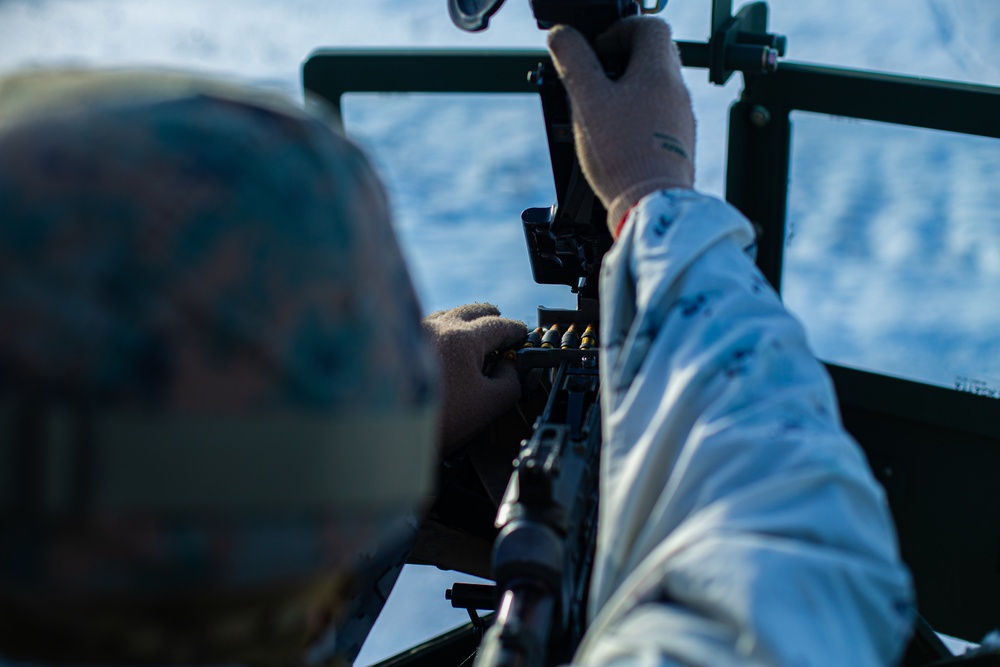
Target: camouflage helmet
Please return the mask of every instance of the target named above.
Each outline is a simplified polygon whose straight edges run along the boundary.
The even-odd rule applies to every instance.
[[[15,658],[83,662],[297,662],[326,632],[358,553],[389,534],[430,488],[436,397],[432,360],[421,335],[419,307],[392,231],[384,191],[362,153],[327,123],[276,96],[183,75],[158,72],[59,71],[24,74],[0,81],[0,596],[0,654]]]

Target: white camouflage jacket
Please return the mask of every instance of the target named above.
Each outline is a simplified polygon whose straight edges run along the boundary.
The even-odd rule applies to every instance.
[[[599,534],[591,596],[592,623],[574,662],[580,666],[751,665],[891,665],[900,657],[914,616],[910,577],[899,557],[889,510],[858,446],[843,429],[830,379],[809,349],[803,329],[787,311],[748,257],[754,240],[750,224],[728,204],[686,189],[648,195],[632,212],[621,236],[605,259],[602,280],[602,391],[604,430]]]

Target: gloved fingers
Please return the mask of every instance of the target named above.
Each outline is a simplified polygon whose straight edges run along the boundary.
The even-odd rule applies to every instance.
[[[638,66],[636,76],[643,79],[653,79],[677,89],[675,92],[688,95],[681,72],[681,63],[679,51],[672,39],[670,27],[660,19],[650,19],[636,32],[633,47]]]
[[[483,357],[495,351],[512,347],[524,340],[527,335],[527,326],[521,321],[500,317],[488,317],[475,321],[471,328],[467,330],[467,335],[475,340]]]
[[[656,18],[639,16],[627,18],[616,23],[607,31],[597,38],[596,43],[599,52],[625,54],[628,60],[627,70],[618,80],[623,83],[634,81],[647,86],[653,83],[665,84],[674,80],[681,82],[679,56],[673,43],[669,25]]]
[[[511,408],[521,396],[521,383],[513,361],[501,358],[497,363],[490,376],[481,375],[465,389],[465,394],[461,399],[470,413],[477,416],[469,421],[478,423],[476,430],[488,424]]]
[[[521,397],[521,383],[517,372],[515,363],[509,360],[501,358],[498,362],[492,376],[487,379],[491,387],[490,394],[493,405],[497,408],[494,412],[494,418],[505,412]]]
[[[595,53],[586,39],[580,32],[569,26],[559,25],[549,31],[548,46],[558,73],[572,99],[576,100],[599,95],[610,83]]]
[[[627,58],[630,66],[634,63],[631,58],[633,53],[635,34],[640,27],[639,23],[644,20],[640,17],[630,17],[616,22],[606,31],[597,36],[594,46],[598,54],[619,55]]]
[[[458,306],[446,312],[449,318],[466,322],[470,322],[484,317],[495,316],[499,316],[500,312],[498,307],[492,304],[486,303],[475,303]]]
[[[459,321],[471,321],[486,316],[496,316],[500,314],[498,307],[492,304],[476,302],[478,303],[466,304],[448,309],[444,309],[433,312],[423,318],[425,322],[429,321],[447,319]]]
[[[432,321],[440,319],[449,313],[452,309],[444,309],[442,310],[435,311],[424,317],[423,321],[426,323]]]
[[[677,57],[673,46],[671,30],[668,24],[659,19],[651,17],[634,17],[620,22],[622,32],[627,37],[629,49],[633,60],[640,67],[647,64],[670,63]]]
[[[521,396],[521,388],[515,365],[512,361],[500,358],[489,376],[482,374],[482,368],[469,369],[464,363],[454,365],[445,360],[443,367],[443,400],[439,421],[438,448],[443,456],[448,456],[470,438],[512,407]]]

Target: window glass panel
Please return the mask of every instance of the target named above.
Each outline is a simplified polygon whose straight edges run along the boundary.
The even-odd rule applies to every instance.
[[[288,3],[263,0],[57,0],[4,0],[0,5],[0,72],[29,65],[80,62],[95,64],[154,64],[226,72],[296,90],[300,62],[311,49],[321,46],[416,46],[486,48],[544,48],[545,33],[536,28],[528,2],[506,2],[485,33],[468,34],[453,27],[442,0],[411,0],[405,3],[334,0],[297,0]],[[884,0],[878,3],[867,0],[769,0],[771,31],[789,37],[788,59],[990,84],[1000,84],[1000,43],[996,38],[1000,24],[1000,4],[993,0]],[[710,34],[710,2],[670,2],[661,16],[672,24],[676,38],[704,42]]]
[[[354,663],[354,667],[368,667],[450,630],[471,622],[467,610],[453,608],[445,598],[445,591],[455,583],[493,583],[454,571],[443,571],[431,566],[405,565],[401,574],[371,632]]]
[[[485,300],[500,305],[504,314],[533,324],[537,305],[575,308],[575,299],[568,287],[534,285],[519,215],[524,208],[549,206],[556,200],[538,95],[408,94],[348,94],[343,101],[346,130],[366,148],[388,186],[397,231],[426,311]]]
[[[1000,387],[1000,192],[1000,140],[798,112],[792,114],[793,129],[788,220],[782,286],[785,303],[804,320],[816,353],[826,361],[993,396]]]
[[[426,94],[351,94],[342,99],[346,132],[366,150],[386,184],[393,212],[395,228],[426,312],[480,300],[498,304],[504,315],[535,323],[537,305],[571,308],[577,303],[568,286],[543,286],[533,283],[520,218],[523,208],[550,206],[556,198],[538,95]],[[469,621],[466,611],[453,609],[443,593],[454,581],[477,581],[465,574],[407,565],[357,660],[358,665],[369,665]]]
[[[880,2],[865,0],[843,0],[837,3],[818,0],[768,0],[771,31],[788,37],[788,50],[786,57],[790,60],[916,76],[1000,85],[1000,42],[996,38],[1000,24],[1000,4],[993,0],[884,0]]]

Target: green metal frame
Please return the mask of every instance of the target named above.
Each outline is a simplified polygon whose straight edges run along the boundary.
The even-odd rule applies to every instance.
[[[552,67],[548,52],[540,50],[387,50],[326,49],[313,52],[303,66],[303,83],[306,91],[325,100],[341,112],[342,96],[347,93],[384,92],[438,93],[537,93],[537,86],[528,80],[528,73],[535,70],[539,63]],[[678,45],[684,66],[708,68],[710,57],[708,44],[681,41]]]
[[[303,66],[303,82],[306,91],[331,103],[340,111],[342,95],[349,92],[499,93],[535,93],[538,88],[527,80],[527,73],[536,68],[539,62],[549,62],[547,51],[512,51],[455,50],[445,51],[421,50],[322,50],[313,53]]]
[[[884,484],[898,527],[903,555],[913,571],[922,613],[936,630],[975,640],[1000,623],[1000,502],[995,481],[1000,471],[1000,401],[845,368],[830,367],[847,427],[861,443],[877,476]],[[745,213],[761,230],[758,262],[768,279],[780,290],[791,140],[790,112],[798,110],[1000,138],[1000,89],[782,62],[776,73],[745,77],[745,90],[730,111],[727,199]],[[536,91],[525,75],[549,57],[543,51],[340,51],[317,51],[303,66],[304,89],[339,107],[344,92],[526,93]],[[711,54],[708,44],[680,44],[684,65],[708,68]],[[453,644],[465,648],[471,629],[452,637]],[[732,2],[715,0],[721,16]],[[433,664],[433,655],[413,664]]]
[[[740,101],[731,108],[726,197],[763,229],[758,263],[775,288],[780,288],[791,135],[790,113],[797,110],[989,137],[1000,138],[1000,89],[982,86],[782,62],[777,71],[766,76],[748,77]]]
[[[976,640],[1000,623],[1000,504],[995,481],[1000,470],[1000,401],[845,368],[831,367],[846,426],[861,443],[877,476],[886,488],[900,536],[902,552],[914,575],[921,612],[936,630]],[[778,290],[781,284],[792,135],[791,111],[805,111],[1000,139],[1000,89],[989,87],[782,62],[777,71],[767,76],[748,77],[740,100],[730,110],[726,197],[760,228],[758,265]]]

